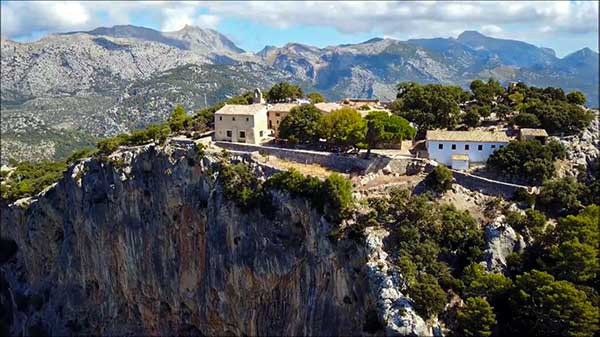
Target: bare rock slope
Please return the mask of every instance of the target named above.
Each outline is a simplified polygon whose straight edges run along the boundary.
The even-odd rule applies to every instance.
[[[2,281],[7,284],[7,293],[0,294],[9,318],[10,332],[16,335],[43,333],[53,335],[84,334],[119,335],[129,334],[158,335],[177,334],[226,335],[349,335],[363,332],[368,315],[374,308],[366,271],[366,252],[353,241],[333,242],[327,238],[332,228],[304,199],[293,199],[285,194],[276,194],[274,200],[275,214],[266,216],[256,210],[245,213],[225,198],[207,170],[212,161],[206,157],[198,162],[191,151],[171,148],[161,151],[150,147],[121,152],[108,161],[88,160],[70,168],[61,181],[36,198],[3,206],[0,235],[15,242],[18,247],[16,255],[0,267]]]

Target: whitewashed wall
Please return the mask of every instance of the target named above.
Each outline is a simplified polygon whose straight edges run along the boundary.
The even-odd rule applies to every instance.
[[[491,154],[501,147],[509,143],[505,142],[458,142],[436,141],[427,141],[427,147],[429,158],[448,166],[452,166],[452,160],[451,156],[455,154],[464,154],[468,155],[471,163],[476,162],[485,162]],[[456,144],[456,149],[452,151],[452,145]],[[478,150],[478,145],[482,145],[482,151]],[[439,144],[443,144],[443,149],[439,149]],[[469,145],[469,150],[465,150],[465,145]]]

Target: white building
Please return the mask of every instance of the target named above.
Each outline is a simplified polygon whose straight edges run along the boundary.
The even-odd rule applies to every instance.
[[[264,104],[256,103],[248,105],[225,105],[215,113],[215,141],[222,141],[240,142],[244,143],[258,144],[266,140],[269,135],[267,117],[268,105]]]
[[[465,131],[457,131],[429,130],[426,135],[426,145],[429,158],[452,168],[462,170],[467,169],[470,163],[479,163],[486,162],[490,155],[498,149],[509,143],[512,138],[506,135],[505,131],[485,131],[481,130]]]

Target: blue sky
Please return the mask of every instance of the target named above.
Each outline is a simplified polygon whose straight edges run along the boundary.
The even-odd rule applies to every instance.
[[[179,30],[186,24],[215,29],[226,35],[240,47],[249,51],[258,51],[266,45],[280,46],[291,41],[319,46],[360,42],[375,37],[388,37],[400,39],[436,37],[455,37],[465,30],[476,30],[490,36],[522,40],[540,46],[553,48],[561,56],[585,47],[598,51],[598,1],[498,2],[487,1],[393,2],[291,2],[167,2],[163,1],[117,2],[32,2],[0,1],[2,36],[21,41],[32,41],[50,33],[92,29],[101,26],[111,26],[117,24],[132,24],[164,31]]]

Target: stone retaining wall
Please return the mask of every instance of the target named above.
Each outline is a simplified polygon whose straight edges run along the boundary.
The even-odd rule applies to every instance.
[[[359,172],[363,174],[380,170],[384,168],[391,160],[391,158],[372,154],[370,159],[366,159],[355,156],[340,155],[332,153],[304,150],[290,149],[239,143],[225,142],[215,142],[215,145],[232,151],[251,152],[257,152],[275,156],[279,158],[306,164],[316,164],[343,172]]]
[[[217,146],[227,149],[252,161],[250,156],[243,156],[242,154],[256,152],[272,155],[284,159],[306,164],[316,164],[343,172],[359,172],[364,175],[373,174],[389,174],[412,175],[422,172],[429,173],[436,164],[428,159],[407,157],[388,157],[372,154],[370,160],[353,156],[347,156],[324,152],[281,148],[239,143],[223,142],[214,142]],[[505,198],[511,198],[517,189],[529,187],[499,181],[473,175],[460,171],[452,170],[454,178],[456,183],[468,189],[480,192],[484,194],[501,196]],[[269,175],[278,170],[268,167],[263,167],[264,174]]]
[[[501,196],[508,199],[512,197],[515,191],[521,188],[527,188],[529,187],[508,183],[502,182],[481,177],[472,175],[462,172],[453,170],[453,175],[456,183],[471,190],[478,191],[484,194]]]

